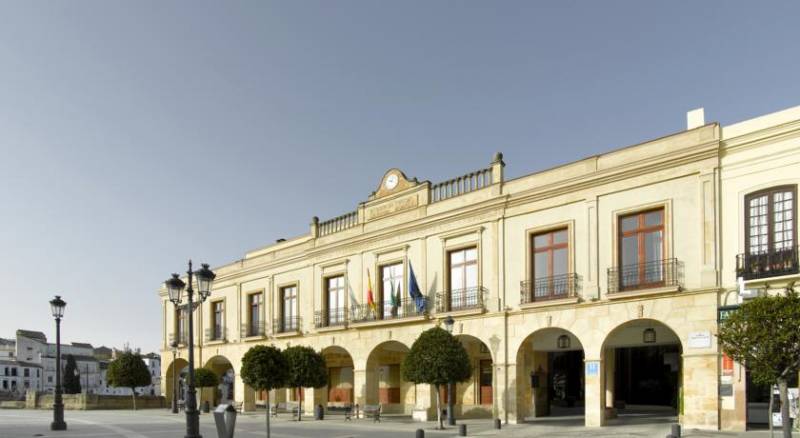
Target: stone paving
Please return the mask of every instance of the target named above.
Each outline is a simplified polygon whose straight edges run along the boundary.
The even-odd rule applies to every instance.
[[[45,437],[74,438],[82,437],[99,438],[156,438],[183,437],[185,433],[184,414],[175,415],[163,410],[115,411],[66,411],[67,431],[53,432],[48,429],[53,412],[44,410],[0,410],[0,438]],[[468,429],[468,436],[537,437],[569,437],[658,438],[667,436],[672,418],[666,417],[649,417],[618,419],[605,428],[584,428],[580,417],[563,417],[528,424],[503,426],[502,430],[495,430],[489,420],[463,420]],[[308,419],[298,423],[287,416],[272,420],[272,437],[279,438],[302,437],[337,438],[365,438],[414,437],[416,429],[424,428],[426,437],[456,437],[459,429],[451,427],[443,431],[435,431],[435,422],[419,423],[406,418],[387,417],[380,423],[364,420],[344,421],[342,417],[331,417],[323,421],[315,421]],[[246,414],[238,416],[235,437],[252,437],[265,436],[265,418],[263,414]],[[708,437],[769,437],[767,431],[740,433],[694,431],[684,431],[683,436],[695,438]],[[212,416],[204,413],[201,417],[201,433],[206,438],[217,438]]]

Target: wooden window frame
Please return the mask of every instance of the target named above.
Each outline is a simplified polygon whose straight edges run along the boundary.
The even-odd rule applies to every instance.
[[[225,328],[225,307],[224,300],[220,299],[221,300],[210,301],[211,313],[211,340],[214,341],[223,340],[223,332]],[[220,307],[220,319],[219,332],[217,332],[216,315],[217,317],[216,307],[218,304]]]
[[[283,328],[284,332],[287,331],[287,323],[285,311],[286,293],[287,289],[294,289],[294,293],[293,297],[294,301],[293,312],[292,317],[296,318],[299,312],[298,305],[298,301],[299,287],[298,283],[290,283],[279,286],[278,291],[279,308],[278,311],[278,322]],[[326,289],[327,287],[327,280],[326,282]]]
[[[774,186],[746,194],[744,199],[745,227],[745,254],[751,254],[750,249],[750,208],[749,204],[752,199],[767,195],[767,253],[771,253],[775,251],[774,230],[775,223],[774,218],[774,194],[782,192],[792,192],[792,223],[793,227],[792,244],[793,248],[797,246],[797,185],[789,184],[784,185]]]
[[[264,308],[266,301],[264,291],[255,291],[247,294],[247,320],[248,336],[258,336],[258,327],[253,327],[253,299],[257,296],[261,295],[258,311],[258,317],[257,324],[264,324],[265,322],[263,317],[264,313]]]
[[[662,206],[640,210],[618,215],[617,220],[617,245],[618,251],[617,258],[618,268],[620,269],[619,288],[623,289],[622,279],[624,275],[624,267],[629,265],[623,265],[623,238],[637,235],[637,255],[638,275],[639,281],[637,284],[623,287],[626,289],[636,289],[657,287],[661,285],[665,284],[665,276],[662,269],[662,280],[654,282],[646,282],[646,263],[659,261],[658,260],[648,261],[646,259],[645,237],[647,233],[661,231],[661,262],[667,259],[666,244],[666,208]],[[661,218],[660,225],[650,226],[645,225],[645,216],[653,212],[660,212]],[[628,231],[623,231],[622,222],[626,219],[634,216],[638,217],[638,223],[636,229]]]
[[[346,291],[347,287],[346,276],[344,272],[334,273],[323,277],[323,315],[325,319],[325,326],[330,326],[331,322],[330,304],[330,280],[337,278],[342,278],[342,290],[344,306],[340,311],[344,312],[347,306],[347,302]],[[340,324],[346,322],[346,315],[342,315],[343,321],[336,320],[336,324]]]
[[[404,284],[405,278],[405,264],[403,259],[399,259],[395,260],[389,261],[377,265],[378,279],[378,293],[376,298],[377,300],[376,304],[379,310],[378,312],[377,319],[385,319],[385,310],[384,295],[385,297],[383,268],[387,267],[400,265],[402,273],[401,272],[400,279],[401,285]]]
[[[553,264],[555,250],[562,249],[566,249],[566,262],[567,270],[566,275],[571,274],[571,269],[570,256],[571,252],[570,243],[570,227],[566,226],[547,229],[529,234],[531,256],[530,267],[531,295],[535,294],[536,270],[536,254],[542,252],[547,252],[547,274],[544,278],[549,278],[548,287],[549,295],[553,295],[554,289],[553,277],[554,277]],[[548,242],[547,246],[537,249],[535,242],[536,237],[548,235]],[[565,243],[554,243],[554,235],[561,232],[565,232],[567,237]]]

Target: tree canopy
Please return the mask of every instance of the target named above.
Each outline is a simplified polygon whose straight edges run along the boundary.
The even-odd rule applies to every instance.
[[[318,388],[327,385],[328,374],[326,364],[323,356],[310,347],[302,346],[290,346],[283,353],[286,358],[288,365],[288,375],[286,385],[293,388],[305,388],[309,387]],[[298,408],[298,420],[302,419],[302,396]]]
[[[82,389],[81,387],[79,369],[78,371],[76,361],[73,355],[70,354],[66,356],[66,364],[64,369],[63,390],[65,394],[76,394],[80,393]]]
[[[440,327],[434,327],[422,333],[413,344],[402,365],[402,371],[404,379],[415,383],[424,383],[436,385],[441,385],[452,383],[462,382],[470,378],[472,373],[469,357],[463,346],[456,338]]]
[[[115,387],[126,387],[131,389],[133,398],[133,409],[136,410],[136,392],[134,388],[151,384],[151,378],[150,373],[140,354],[128,351],[122,353],[114,360],[109,364],[107,372],[107,380],[109,385]]]
[[[217,374],[211,370],[206,368],[199,368],[195,370],[195,386],[199,388],[212,387],[218,386],[220,380]]]
[[[404,359],[401,368],[404,379],[418,384],[423,383],[434,385],[436,389],[438,428],[443,429],[440,405],[441,405],[439,386],[453,383],[462,382],[470,378],[472,371],[468,354],[461,343],[452,335],[440,327],[435,327],[423,332],[414,342],[409,352]]]
[[[753,380],[762,384],[772,385],[777,383],[780,390],[781,406],[784,428],[784,436],[790,436],[787,385],[788,377],[800,373],[800,297],[790,285],[785,295],[758,297],[743,304],[720,323],[718,334],[721,348],[728,356],[746,366]]]
[[[279,349],[272,346],[257,345],[249,349],[242,358],[242,365],[240,373],[244,382],[253,389],[267,391],[285,386],[288,375],[288,365],[286,359]]]

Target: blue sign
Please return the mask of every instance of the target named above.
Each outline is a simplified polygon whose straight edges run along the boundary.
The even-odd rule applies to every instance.
[[[591,362],[587,362],[586,365],[586,376],[598,376],[599,374],[599,362],[595,361]]]

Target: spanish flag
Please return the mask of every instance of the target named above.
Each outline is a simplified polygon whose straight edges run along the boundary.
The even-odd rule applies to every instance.
[[[370,275],[369,270],[367,270],[368,278],[367,302],[369,306],[372,310],[374,312],[377,314],[377,308],[376,304],[374,300]]]

